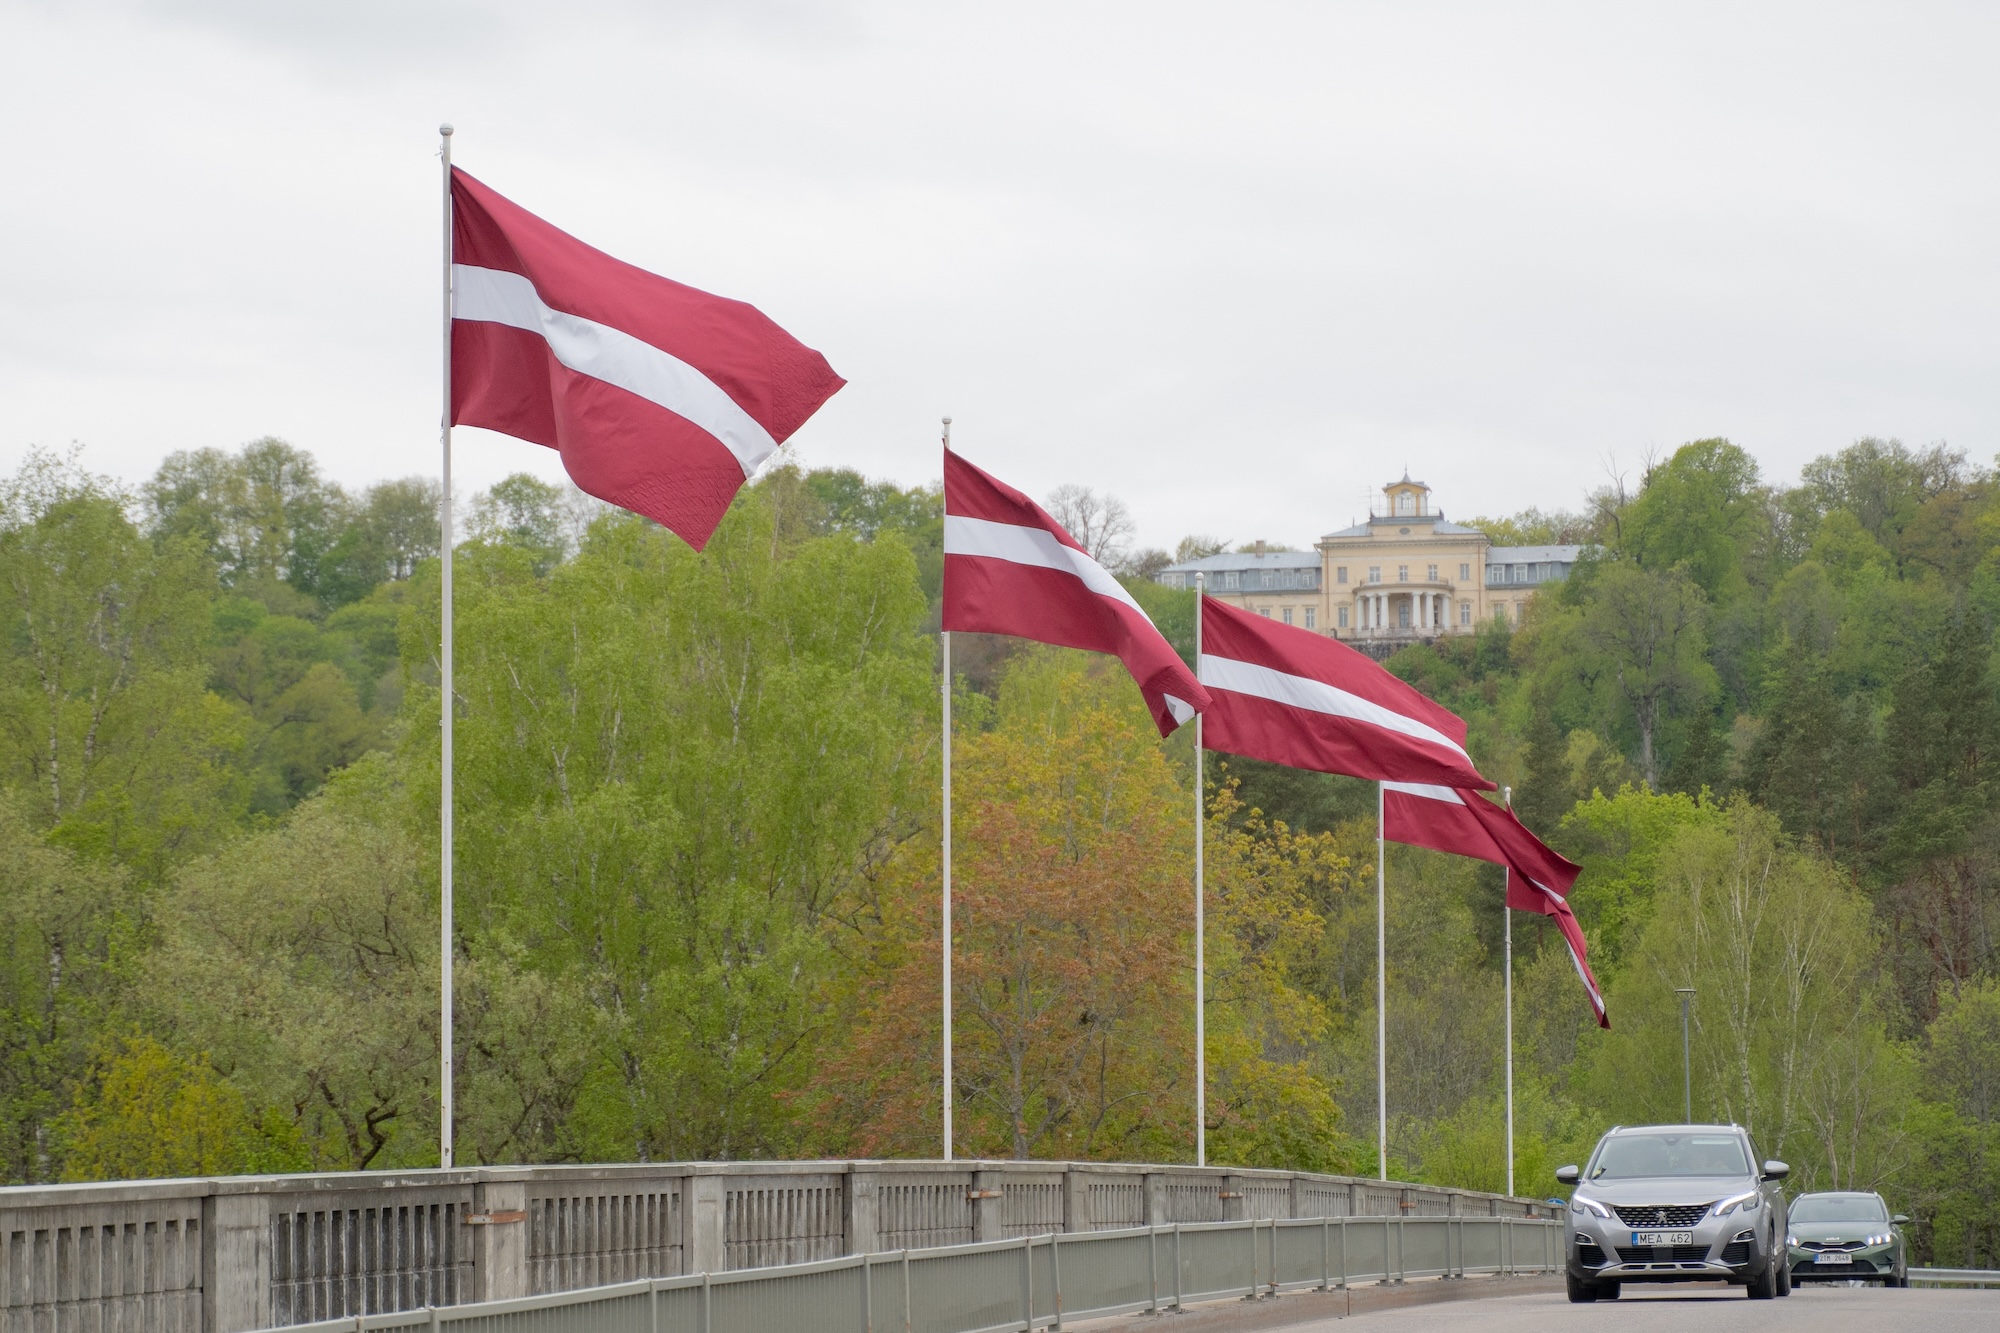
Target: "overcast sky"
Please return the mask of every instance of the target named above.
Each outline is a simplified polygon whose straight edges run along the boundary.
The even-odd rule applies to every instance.
[[[851,381],[792,441],[798,459],[915,483],[938,475],[937,418],[949,412],[963,453],[1035,495],[1072,480],[1123,496],[1151,545],[1191,532],[1302,543],[1350,521],[1407,464],[1453,517],[1577,503],[1606,473],[1692,438],[1727,434],[1779,478],[1864,434],[1948,442],[1987,462],[2000,449],[1995,156],[1999,6],[1926,4],[1163,3],[504,0],[0,0],[0,465],[11,471],[27,447],[81,441],[89,466],[138,480],[168,451],[278,435],[310,450],[344,484],[437,469],[439,120],[455,122],[457,162],[527,208],[622,259],[762,307]],[[461,494],[522,468],[560,478],[552,451],[467,429],[456,447]]]

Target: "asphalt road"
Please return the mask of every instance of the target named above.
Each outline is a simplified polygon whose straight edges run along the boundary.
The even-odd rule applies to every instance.
[[[2000,1290],[1909,1289],[1804,1287],[1787,1298],[1753,1302],[1737,1287],[1697,1285],[1645,1286],[1630,1284],[1616,1301],[1572,1306],[1560,1292],[1420,1305],[1294,1325],[1298,1333],[1418,1333],[1549,1333],[1553,1330],[1630,1333],[1726,1333],[1730,1330],[1778,1330],[1802,1333],[1881,1333],[1885,1329],[1919,1333],[1992,1333],[2000,1328]]]

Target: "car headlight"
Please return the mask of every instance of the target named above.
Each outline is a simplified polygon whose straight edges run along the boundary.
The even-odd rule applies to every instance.
[[[1573,1196],[1572,1205],[1574,1211],[1581,1213],[1586,1211],[1600,1218],[1609,1219],[1612,1215],[1611,1211],[1603,1204],[1593,1199],[1582,1196]]]
[[[1712,1214],[1719,1218],[1740,1210],[1746,1213],[1756,1210],[1759,1206],[1760,1191],[1752,1190],[1721,1201],[1714,1205]]]
[[[1795,1236],[1788,1234],[1786,1238],[1786,1243],[1788,1247],[1797,1248],[1800,1244]]]
[[[1868,1247],[1887,1245],[1893,1241],[1893,1236],[1889,1234],[1869,1235],[1864,1244]]]

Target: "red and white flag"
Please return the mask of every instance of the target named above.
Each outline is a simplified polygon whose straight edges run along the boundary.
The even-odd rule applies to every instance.
[[[1209,695],[1129,592],[1038,504],[946,449],[944,456],[945,520],[942,618],[944,630],[1003,634],[1118,656],[1137,682],[1163,736],[1208,707]]]
[[[1600,1027],[1610,1028],[1603,996],[1588,966],[1586,940],[1566,898],[1582,868],[1545,845],[1508,810],[1471,791],[1426,784],[1384,782],[1382,796],[1383,836],[1389,840],[1500,864],[1507,869],[1506,906],[1551,917],[1563,935]]]
[[[699,549],[704,546],[746,478],[844,383],[819,353],[800,344],[755,308],[648,273],[587,246],[453,168],[453,322],[451,363],[453,423],[483,427],[557,449],[571,478],[584,492],[657,521]]]
[[[1215,701],[1204,713],[1204,747],[1293,767],[1378,780],[1436,783],[1491,790],[1466,753],[1466,723],[1364,655],[1327,636],[1276,622],[1212,598],[1203,597],[1200,679]]]

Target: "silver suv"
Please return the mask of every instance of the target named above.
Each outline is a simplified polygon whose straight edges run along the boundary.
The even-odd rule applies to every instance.
[[[1556,1180],[1573,1187],[1567,1265],[1568,1294],[1572,1303],[1616,1298],[1624,1282],[1728,1282],[1745,1286],[1752,1300],[1790,1294],[1790,1266],[1786,1262],[1787,1206],[1780,1182],[1790,1173],[1785,1162],[1759,1161],[1747,1131],[1736,1125],[1662,1125],[1612,1128],[1599,1142],[1584,1171],[1573,1165],[1557,1169]]]

